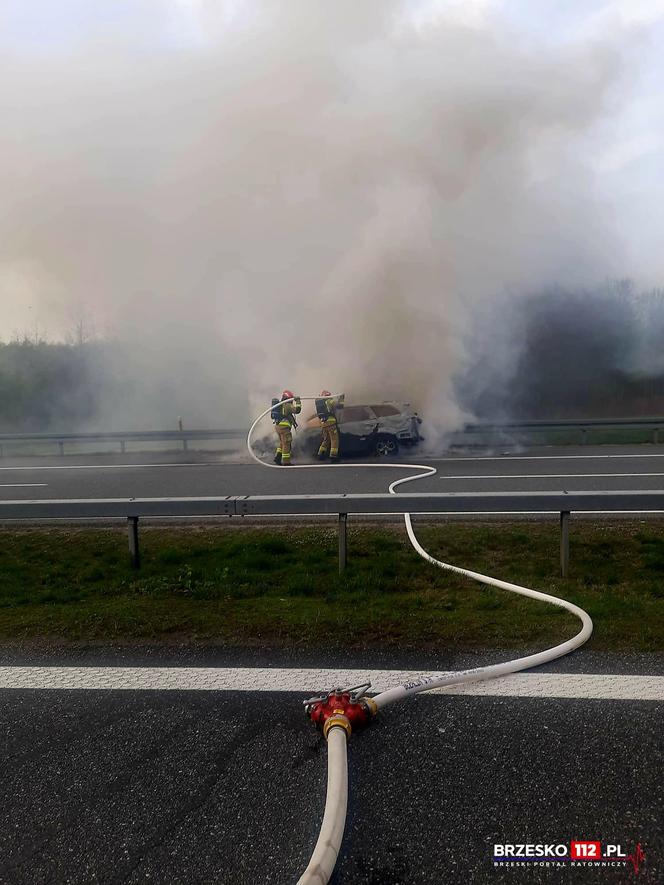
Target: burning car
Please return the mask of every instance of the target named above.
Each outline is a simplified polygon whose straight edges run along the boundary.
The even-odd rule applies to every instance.
[[[388,456],[397,454],[401,446],[415,446],[422,438],[419,430],[421,420],[408,404],[400,404],[394,401],[368,404],[349,404],[336,412],[340,435],[340,457],[355,457],[363,455]],[[297,448],[303,448],[314,457],[317,453],[321,437],[320,420],[313,415],[300,430],[297,437]]]

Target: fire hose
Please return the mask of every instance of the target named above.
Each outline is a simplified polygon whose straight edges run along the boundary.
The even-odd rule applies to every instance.
[[[581,622],[581,629],[575,636],[549,649],[502,663],[435,676],[424,676],[386,690],[373,697],[368,697],[369,683],[349,689],[336,688],[326,694],[305,700],[305,709],[312,721],[321,728],[328,744],[328,778],[326,802],[320,833],[309,863],[296,885],[325,885],[333,873],[342,841],[347,807],[347,740],[354,728],[367,725],[380,709],[391,703],[435,688],[501,677],[549,662],[570,653],[590,639],[593,628],[592,620],[585,611],[567,600],[446,563],[434,558],[421,546],[414,532],[410,514],[404,514],[405,526],[410,543],[421,557],[436,567],[468,577],[480,583],[554,605],[575,615]],[[289,469],[314,469],[354,467],[388,467],[423,471],[394,481],[389,487],[390,494],[396,494],[397,486],[435,475],[438,471],[430,465],[404,464],[363,464],[355,462],[347,464],[316,464],[294,465]],[[257,417],[247,434],[247,448],[251,457],[262,466],[283,469],[277,465],[267,464],[253,452],[251,440],[257,425],[271,410],[271,406]],[[308,396],[300,400],[314,400],[318,397]],[[291,402],[293,398],[281,402]]]

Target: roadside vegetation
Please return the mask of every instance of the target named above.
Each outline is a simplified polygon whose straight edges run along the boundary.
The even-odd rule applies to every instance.
[[[491,589],[427,565],[412,551],[400,526],[349,528],[349,563],[345,575],[338,576],[336,530],[327,527],[270,529],[202,526],[142,529],[141,536],[143,564],[139,572],[129,568],[125,533],[118,529],[4,528],[0,536],[0,641],[63,642],[178,642],[207,644],[334,647],[338,645],[477,648],[539,647],[571,636],[578,629],[576,619],[557,608]],[[572,523],[571,578],[558,579],[558,531],[553,524],[454,524],[420,527],[417,532],[426,548],[439,558],[569,599],[588,610],[596,624],[591,646],[597,649],[664,650],[664,533],[659,523]]]
[[[664,359],[661,343],[664,332],[664,288],[641,290],[632,281],[611,280],[589,289],[568,289],[553,285],[538,291],[489,299],[485,309],[474,318],[475,349],[470,345],[464,369],[455,379],[455,396],[464,410],[475,415],[480,423],[530,419],[646,417],[664,415]],[[246,393],[232,364],[220,365],[218,346],[210,354],[199,340],[196,352],[170,350],[167,367],[147,358],[128,341],[97,337],[85,317],[79,316],[63,342],[44,341],[37,328],[0,345],[0,432],[111,430],[175,427],[177,415],[184,415],[187,426],[217,426],[222,395],[225,420],[236,423],[245,410]],[[616,430],[589,432],[588,442],[649,442],[653,432]],[[541,438],[549,444],[579,443],[579,433],[564,431]],[[198,392],[194,402],[190,396],[193,382]],[[516,333],[521,347],[514,347]]]

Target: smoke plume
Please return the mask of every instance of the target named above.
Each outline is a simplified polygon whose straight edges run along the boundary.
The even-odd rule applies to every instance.
[[[386,0],[268,1],[237,6],[202,4],[198,39],[147,46],[132,37],[131,22],[62,52],[4,51],[0,92],[5,137],[0,148],[0,290],[3,300],[29,305],[45,330],[84,313],[118,347],[106,370],[123,378],[128,394],[101,404],[100,425],[170,426],[181,413],[189,424],[236,425],[285,386],[303,393],[343,389],[352,400],[397,398],[412,403],[440,430],[452,429],[464,417],[455,397],[454,378],[465,370],[477,312],[500,293],[532,290],[552,281],[573,285],[620,271],[620,248],[597,206],[592,169],[583,160],[584,138],[612,107],[612,88],[620,73],[620,51],[594,34],[585,41],[533,46],[515,36],[491,7],[465,18],[450,3],[430,6]],[[156,17],[160,5],[136,3]]]

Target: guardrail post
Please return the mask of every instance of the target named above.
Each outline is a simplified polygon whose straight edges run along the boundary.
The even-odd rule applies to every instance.
[[[338,529],[339,551],[339,572],[341,573],[346,569],[347,561],[347,513],[339,513],[339,525]]]
[[[653,436],[653,442],[657,445],[660,441],[659,436],[660,428],[658,427],[654,429]]]
[[[59,451],[60,456],[64,456],[64,442],[62,441],[58,441]]]
[[[130,559],[132,568],[136,569],[140,568],[140,554],[139,543],[138,526],[139,518],[135,516],[131,516],[127,518],[129,547]]]
[[[183,438],[182,442],[183,444],[183,451],[186,452],[188,451],[188,442],[186,438]]]
[[[587,428],[582,428],[580,429],[581,437],[581,443],[582,445],[586,445],[588,440],[587,438],[587,434],[588,434]]]
[[[561,577],[567,578],[569,571],[569,527],[570,511],[561,511],[560,516],[560,557]]]
[[[126,444],[124,440],[121,440],[120,444],[121,450],[121,454],[125,454],[126,450]]]

